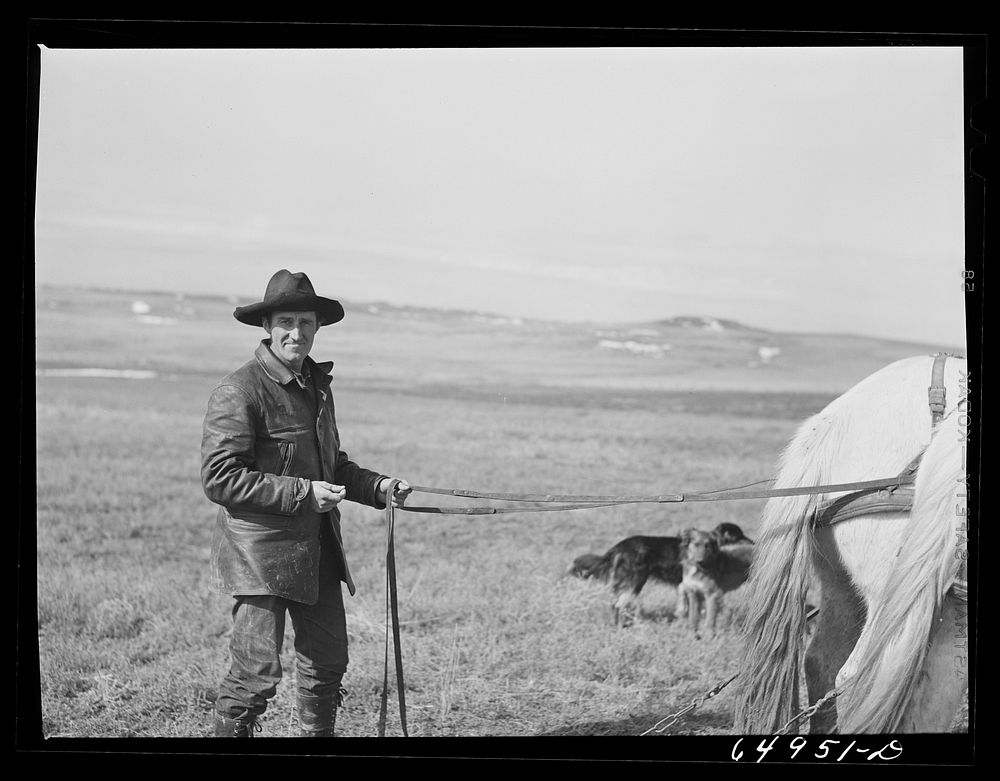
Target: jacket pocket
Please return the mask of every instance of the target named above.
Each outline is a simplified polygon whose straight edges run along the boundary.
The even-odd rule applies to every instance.
[[[295,443],[290,441],[280,441],[278,445],[279,465],[278,476],[287,476],[294,455]]]

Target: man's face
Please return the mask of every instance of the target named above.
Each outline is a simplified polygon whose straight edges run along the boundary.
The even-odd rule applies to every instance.
[[[281,361],[295,370],[300,371],[303,363],[311,350],[318,325],[318,319],[315,312],[274,311],[264,322],[264,326],[271,339],[271,349]]]

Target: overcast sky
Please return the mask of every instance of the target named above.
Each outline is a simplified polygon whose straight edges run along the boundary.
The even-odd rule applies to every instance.
[[[42,51],[36,213],[36,282],[260,297],[270,274],[279,268],[306,271],[322,295],[567,320],[639,321],[688,314],[729,318],[776,330],[849,332],[963,345],[964,315],[960,276],[964,265],[962,49],[955,47],[830,48],[379,49],[365,50],[46,50]]]

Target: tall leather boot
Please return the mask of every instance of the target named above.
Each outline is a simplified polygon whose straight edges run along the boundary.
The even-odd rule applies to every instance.
[[[234,719],[223,716],[216,712],[214,715],[214,737],[229,737],[248,738],[253,737],[254,731],[261,732],[261,727],[254,716],[241,717]]]
[[[297,700],[297,708],[299,717],[300,737],[335,737],[335,731],[337,711],[347,694],[347,690],[342,687],[330,694],[317,697],[305,697],[300,694]]]

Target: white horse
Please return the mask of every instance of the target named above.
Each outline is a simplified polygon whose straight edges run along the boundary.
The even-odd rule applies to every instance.
[[[911,510],[862,515],[824,527],[812,523],[819,505],[843,494],[771,498],[765,507],[755,559],[747,587],[751,595],[745,624],[746,660],[739,677],[734,731],[745,734],[773,734],[799,713],[798,684],[800,665],[804,664],[810,706],[837,690],[811,717],[810,730],[815,733],[946,732],[952,722],[968,686],[967,609],[964,587],[967,522],[965,451],[968,421],[966,360],[949,356],[944,365],[945,409],[935,426],[927,403],[934,357],[901,359],[870,376],[804,423],[784,452],[775,487],[798,487],[872,480],[899,475],[921,451]],[[806,597],[815,573],[822,591],[817,625],[806,651]]]

